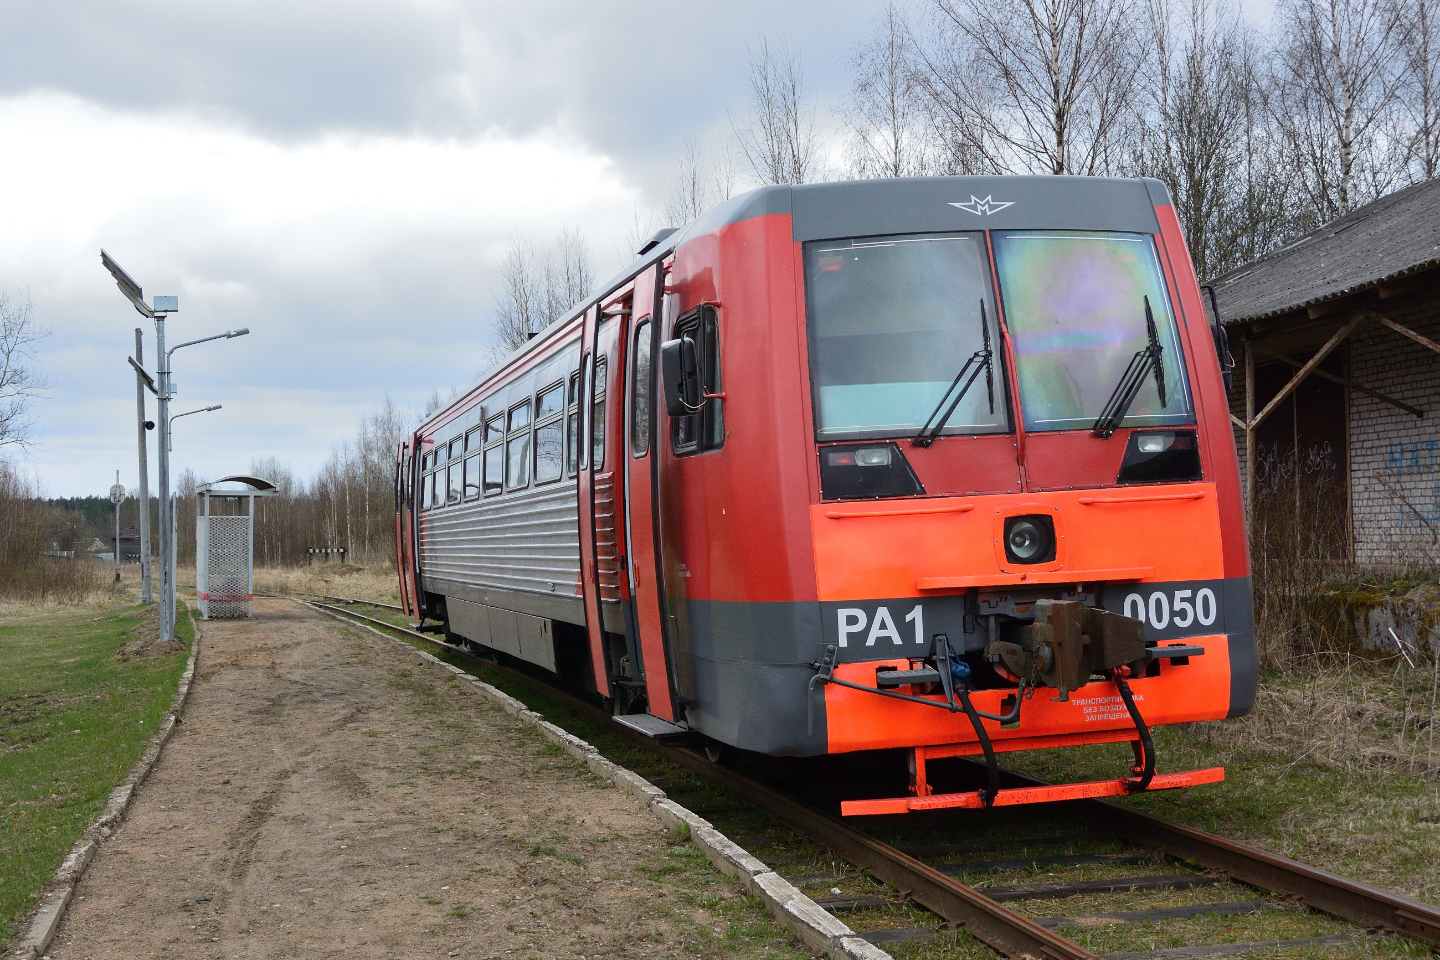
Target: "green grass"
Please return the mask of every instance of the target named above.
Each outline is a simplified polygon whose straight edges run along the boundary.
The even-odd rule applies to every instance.
[[[126,643],[137,639],[129,632],[139,624],[144,607],[90,606],[10,613],[0,616],[0,954],[8,946],[55,870],[114,789],[143,754],[172,700],[195,632],[187,609],[177,617],[177,633],[185,649],[172,654],[122,661],[115,656]]]

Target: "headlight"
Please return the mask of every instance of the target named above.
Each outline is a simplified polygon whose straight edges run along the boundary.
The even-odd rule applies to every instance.
[[[1053,520],[1041,514],[1008,518],[1005,523],[1004,532],[1006,557],[1010,562],[1018,564],[1033,564],[1049,562],[1055,560],[1055,538]]]
[[[889,447],[862,448],[855,451],[855,462],[857,466],[888,466],[891,461],[891,451]]]
[[[1174,435],[1169,433],[1150,433],[1137,435],[1136,445],[1139,452],[1149,454],[1162,453],[1172,445]]]

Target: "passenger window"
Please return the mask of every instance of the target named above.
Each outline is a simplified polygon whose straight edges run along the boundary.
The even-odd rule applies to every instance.
[[[557,383],[540,394],[537,401],[536,418],[537,422],[542,421],[551,415],[560,412],[564,405],[564,384]]]
[[[457,437],[449,444],[449,459],[452,463],[460,458],[463,454],[463,438]]]
[[[634,340],[633,363],[634,379],[631,392],[631,442],[632,454],[638,458],[646,455],[650,446],[651,396],[651,327],[648,319],[637,326]]]
[[[482,457],[483,475],[481,479],[482,495],[489,496],[500,493],[504,488],[504,434],[505,413],[493,417],[486,422],[484,430],[484,452]]]
[[[681,318],[676,325],[676,338],[690,339],[695,345],[696,356],[701,375],[702,390],[708,394],[719,394],[722,390],[719,348],[718,321],[714,305],[705,304],[695,311]],[[677,455],[720,449],[725,438],[723,400],[708,398],[699,414],[673,419],[672,444]]]
[[[429,510],[432,506],[432,475],[427,475],[422,478],[421,491],[422,489],[422,510]]]
[[[462,460],[456,459],[447,467],[448,479],[448,493],[447,502],[452,504],[461,502],[463,486],[462,469]]]
[[[480,449],[482,440],[480,427],[476,427],[468,432],[465,437],[464,451],[470,453]]]
[[[564,431],[565,387],[563,383],[558,383],[540,394],[537,400],[537,407],[535,435],[535,480],[537,484],[556,481],[562,477],[564,468]]]
[[[592,469],[599,471],[603,467],[604,457],[607,364],[606,358],[601,358],[596,361],[592,394],[593,398],[591,413],[591,449],[590,453]]]
[[[529,485],[530,475],[531,435],[529,428],[530,420],[530,400],[513,408],[509,411],[509,438],[506,444],[506,470],[505,487],[507,491],[521,489]]]
[[[429,491],[432,507],[436,507],[444,505],[444,472],[441,470],[430,475],[427,484]]]
[[[484,472],[482,484],[484,496],[488,496],[502,492],[504,479],[504,468],[503,461],[504,447],[503,443],[499,443],[485,450],[483,457]]]
[[[464,499],[469,500],[477,498],[481,494],[480,456],[477,454],[467,457],[464,463]],[[479,438],[477,434],[476,438],[477,442]]]
[[[523,404],[511,409],[509,413],[509,433],[513,434],[527,427],[530,422],[530,404],[528,400]]]
[[[567,452],[566,459],[568,475],[573,477],[577,474],[579,446],[579,413],[578,409],[579,389],[579,373],[577,372],[570,376],[568,391],[567,436]]]

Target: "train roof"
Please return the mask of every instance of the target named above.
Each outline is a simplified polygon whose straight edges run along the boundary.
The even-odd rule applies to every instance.
[[[734,224],[766,215],[787,214],[792,218],[792,238],[797,242],[861,236],[970,230],[1041,229],[1159,233],[1154,207],[1172,204],[1166,187],[1159,180],[1064,176],[955,176],[856,180],[796,185],[769,185],[723,201],[681,229],[657,234],[637,258],[567,313],[547,326],[462,392],[457,399],[425,419],[421,428],[447,416],[453,407],[519,359],[545,345],[581,313],[690,240]]]

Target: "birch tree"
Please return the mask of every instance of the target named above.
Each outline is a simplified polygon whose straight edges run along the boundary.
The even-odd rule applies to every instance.
[[[923,56],[923,81],[938,130],[948,139],[949,153],[976,172],[1103,175],[1115,172],[1122,164],[1139,59],[1130,8],[1119,0],[934,0],[934,36]]]
[[[784,44],[778,50],[772,49],[767,39],[761,38],[757,49],[751,50],[748,57],[747,90],[750,111],[739,117],[731,116],[731,127],[736,147],[757,180],[764,184],[802,184],[814,180],[820,144],[813,105],[807,102],[801,62]]]
[[[922,92],[917,74],[915,42],[906,19],[894,0],[890,0],[876,21],[871,35],[853,49],[850,59],[852,84],[840,113],[850,136],[847,146],[851,175],[861,178],[923,176],[933,170]]]
[[[1301,180],[1317,220],[1325,221],[1344,214],[1386,192],[1398,180],[1404,157],[1391,135],[1399,83],[1398,32],[1402,25],[1401,8],[1394,0],[1283,0],[1278,12],[1281,26],[1275,119],[1284,136],[1290,154],[1288,163]]]
[[[7,446],[29,446],[33,426],[29,414],[32,403],[42,395],[47,384],[35,367],[35,352],[39,344],[49,335],[49,331],[36,325],[33,316],[33,302],[27,292],[15,298],[0,291],[0,448]]]

